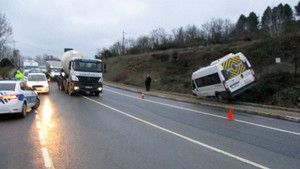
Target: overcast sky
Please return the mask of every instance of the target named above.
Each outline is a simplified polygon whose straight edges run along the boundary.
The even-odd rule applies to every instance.
[[[92,58],[96,54],[97,49],[108,48],[116,42],[122,39],[122,32],[125,31],[125,38],[136,38],[143,35],[149,35],[151,31],[162,27],[166,32],[171,34],[172,29],[176,29],[181,26],[194,25],[198,27],[214,18],[229,19],[235,24],[241,14],[248,16],[251,11],[255,12],[260,18],[267,6],[274,7],[281,3],[290,5],[293,11],[299,0],[0,0],[0,13],[5,14],[13,29],[13,38],[16,42],[15,47],[20,50],[22,56],[29,56],[34,57],[38,55],[48,54],[60,58],[63,53],[63,48],[73,48],[88,57]]]

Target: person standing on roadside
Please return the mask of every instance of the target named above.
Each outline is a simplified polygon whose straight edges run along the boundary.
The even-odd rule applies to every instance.
[[[18,69],[17,72],[15,76],[16,79],[20,81],[23,81],[23,78],[24,76]]]
[[[147,76],[145,80],[146,90],[146,91],[150,91],[151,78],[149,74],[147,74]]]

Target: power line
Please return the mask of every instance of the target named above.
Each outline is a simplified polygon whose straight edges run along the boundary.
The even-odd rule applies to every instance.
[[[15,50],[15,43],[18,41],[13,40],[11,41],[5,42],[8,43],[13,43],[13,50]]]
[[[135,33],[131,33],[127,32],[124,34],[129,35],[141,36],[145,36],[146,35]]]
[[[13,41],[16,42],[25,46],[36,49],[44,51],[52,52],[59,53],[59,54],[62,53],[54,50],[53,50],[42,48],[31,45],[18,41]]]

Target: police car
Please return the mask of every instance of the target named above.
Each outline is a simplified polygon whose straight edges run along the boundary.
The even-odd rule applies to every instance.
[[[27,113],[26,110],[30,108],[36,109],[40,106],[40,101],[36,92],[34,91],[29,87],[27,87],[23,81],[9,81],[3,80],[5,81],[0,81],[0,114],[15,113],[17,113],[21,118],[25,117]]]

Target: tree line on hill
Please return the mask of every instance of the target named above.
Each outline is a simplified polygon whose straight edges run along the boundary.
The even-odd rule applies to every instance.
[[[154,30],[147,36],[141,36],[136,39],[125,39],[117,41],[111,47],[100,49],[95,57],[105,59],[116,56],[137,54],[159,50],[165,50],[175,48],[181,48],[213,44],[220,44],[229,43],[235,41],[249,41],[257,39],[271,38],[278,37],[285,34],[294,33],[298,32],[300,28],[300,20],[295,18],[300,18],[300,0],[297,5],[294,7],[295,13],[289,4],[283,4],[281,3],[273,8],[269,7],[266,8],[260,21],[258,16],[255,12],[251,12],[248,16],[242,14],[234,25],[229,19],[217,19],[213,18],[212,20],[201,25],[201,29],[194,25],[189,25],[184,28],[182,27],[172,30],[172,34],[168,34],[163,28],[158,28]]]

